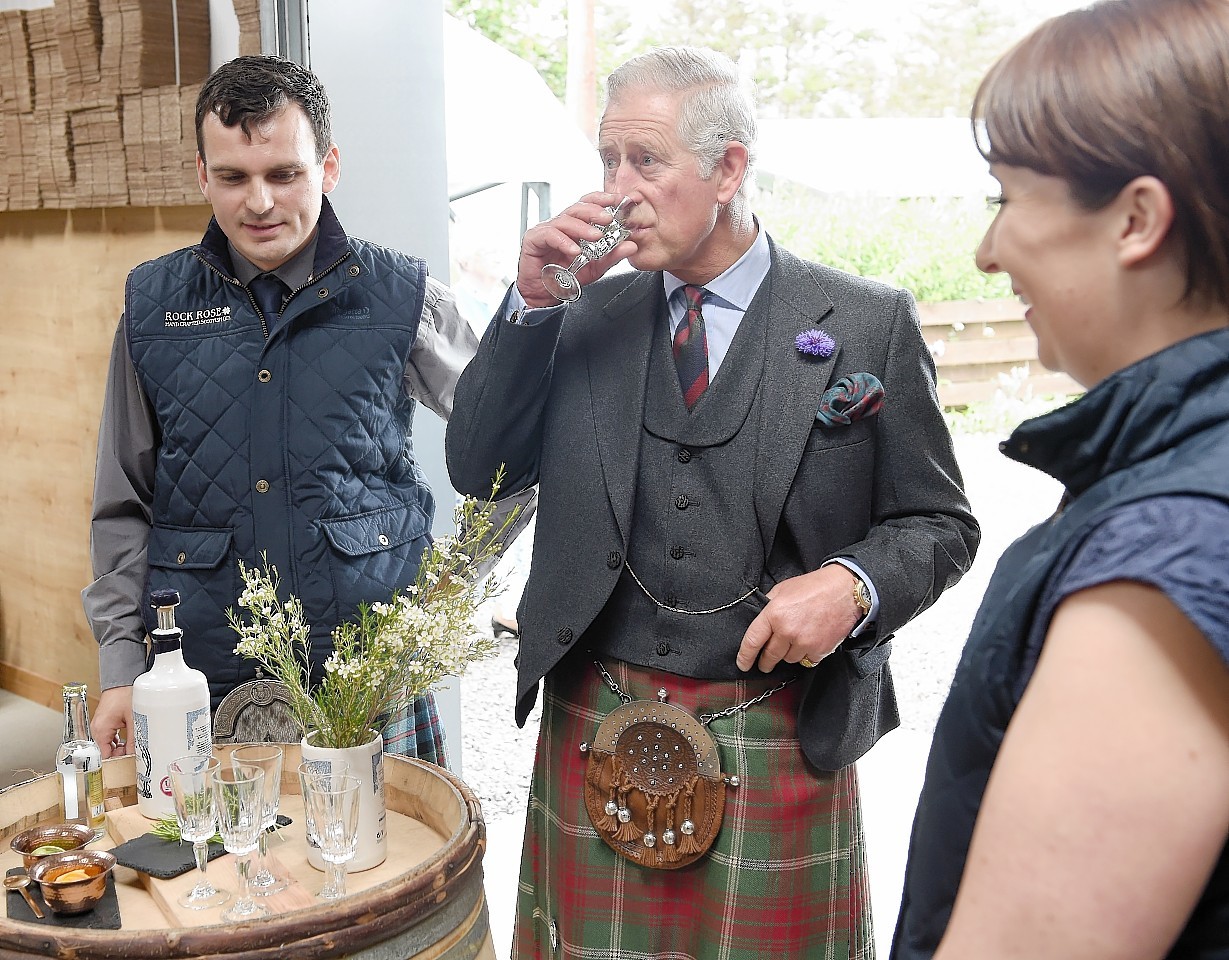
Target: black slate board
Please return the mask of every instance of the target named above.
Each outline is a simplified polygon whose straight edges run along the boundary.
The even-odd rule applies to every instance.
[[[196,868],[192,844],[167,840],[151,833],[147,833],[114,847],[112,852],[120,864],[159,879],[170,879]],[[220,843],[209,843],[207,858],[212,861],[226,852]]]
[[[195,868],[195,858],[191,843],[167,840],[152,833],[147,833],[114,847],[111,851],[120,864],[159,879],[172,879]],[[223,855],[225,851],[222,844],[210,842],[208,846],[207,859],[211,861]],[[291,822],[290,818],[279,815],[277,819],[278,827],[288,826]]]
[[[121,929],[121,921],[113,874],[109,874],[106,879],[106,892],[93,910],[81,914],[61,915],[53,912],[43,903],[38,885],[32,883],[28,888],[32,897],[39,905],[45,915],[43,919],[37,918],[19,890],[6,891],[6,906],[9,919],[31,923],[68,928],[91,929]],[[7,870],[9,876],[26,872],[19,867]]]

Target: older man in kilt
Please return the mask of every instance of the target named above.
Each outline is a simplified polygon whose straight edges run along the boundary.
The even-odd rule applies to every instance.
[[[519,611],[517,722],[524,724],[544,680],[543,712],[523,850],[514,951],[516,957],[633,958],[871,957],[875,954],[854,761],[899,721],[887,662],[892,634],[968,570],[979,538],[936,397],[934,368],[909,294],[797,259],[772,241],[751,212],[747,195],[755,148],[754,105],[731,60],[710,51],[675,46],[636,57],[610,75],[598,142],[605,187],[525,233],[517,278],[459,384],[447,438],[449,468],[457,489],[480,495],[502,463],[510,490],[539,483],[539,516],[530,574]],[[571,290],[543,282],[583,253]],[[624,258],[635,269],[603,275]]]

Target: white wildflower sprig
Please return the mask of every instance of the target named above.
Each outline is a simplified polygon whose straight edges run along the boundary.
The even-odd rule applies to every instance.
[[[281,594],[278,572],[262,554],[262,570],[239,563],[244,588],[237,601],[244,614],[227,609],[228,622],[239,637],[235,653],[256,660],[265,672],[288,687],[292,710],[304,731],[317,730],[316,744],[331,747],[352,747],[367,742],[370,729],[434,687],[446,676],[461,676],[470,664],[497,651],[498,642],[473,626],[476,609],[497,594],[503,586],[493,577],[479,577],[481,566],[502,551],[502,539],[516,519],[519,509],[510,512],[497,531],[492,521],[494,502],[504,476],[501,468],[487,503],[466,497],[455,510],[457,534],[436,540],[422,555],[416,580],[386,601],[360,605],[355,619],[339,625],[332,631],[333,651],[323,663],[323,680],[312,689],[309,632],[298,597]]]

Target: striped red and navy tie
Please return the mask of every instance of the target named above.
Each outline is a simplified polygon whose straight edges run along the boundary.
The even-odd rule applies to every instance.
[[[709,380],[707,339],[701,307],[706,290],[692,285],[684,285],[683,290],[686,306],[686,316],[677,328],[673,341],[673,353],[686,406],[690,412],[708,385]]]

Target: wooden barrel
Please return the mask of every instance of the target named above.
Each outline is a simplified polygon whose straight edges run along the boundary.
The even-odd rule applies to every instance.
[[[359,960],[490,960],[494,959],[483,884],[482,860],[487,842],[480,807],[469,787],[435,764],[386,755],[384,759],[390,857],[381,867],[348,876],[348,896],[332,903],[314,900],[324,876],[307,865],[297,773],[299,745],[283,743],[282,809],[293,821],[270,845],[270,852],[294,880],[298,898],[282,901],[295,905],[268,918],[235,924],[221,922],[218,908],[195,912],[188,926],[177,925],[158,883],[128,868],[117,867],[114,881],[123,925],[117,930],[90,930],[11,920],[0,910],[0,958],[58,957],[75,960],[161,960],[165,958],[229,958],[253,960],[352,958]],[[20,858],[9,849],[10,838],[30,826],[60,820],[59,777],[53,774],[0,791],[0,868],[20,867]],[[131,756],[103,762],[104,784],[109,807],[109,833],[95,845],[104,850],[114,845],[118,825],[134,818],[135,766]],[[217,887],[235,889],[233,866],[228,855],[210,863],[209,876]],[[232,747],[219,744],[214,750],[223,757]],[[189,873],[173,882],[192,885]]]

